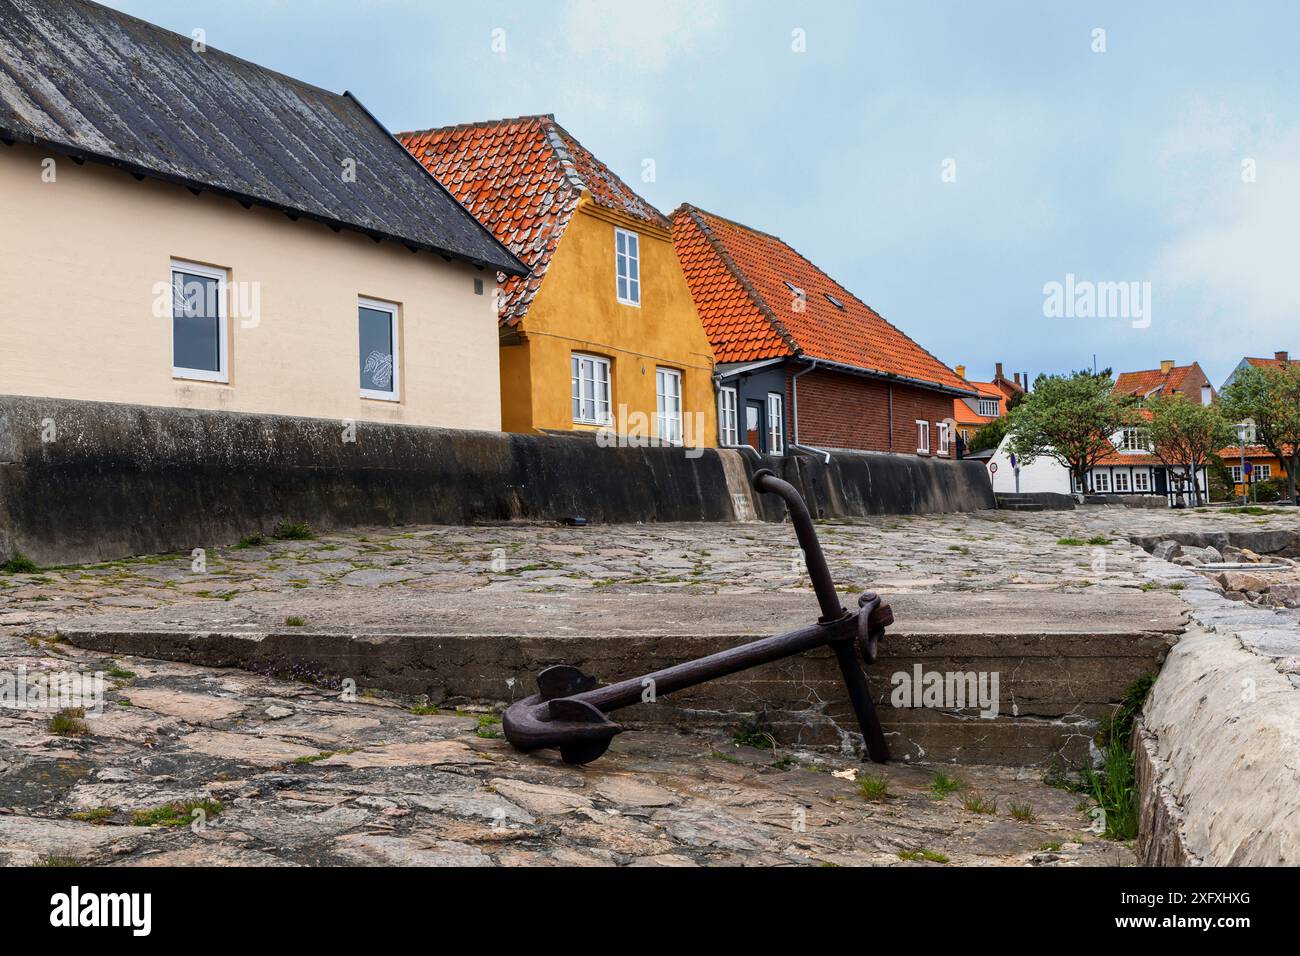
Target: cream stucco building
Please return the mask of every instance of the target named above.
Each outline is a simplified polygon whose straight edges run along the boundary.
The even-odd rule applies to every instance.
[[[0,235],[0,393],[368,421],[498,430],[501,422],[496,306],[497,274],[525,271],[354,98],[311,87],[108,9],[76,1],[1,0],[0,64],[17,78],[0,87],[0,191],[5,219]],[[99,95],[117,77],[137,75],[116,58],[148,63],[169,80],[134,90],[130,121],[104,110],[118,99]],[[93,34],[108,53],[95,59],[77,58],[75,48]]]

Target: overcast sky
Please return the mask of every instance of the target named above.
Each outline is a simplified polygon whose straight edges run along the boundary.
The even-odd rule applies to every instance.
[[[332,90],[350,90],[394,131],[547,111],[661,210],[685,201],[781,236],[949,365],[965,363],[972,378],[987,379],[995,361],[1031,374],[1097,365],[1129,370],[1197,359],[1218,386],[1243,354],[1300,353],[1300,2],[1141,2],[742,2],[738,0],[347,0],[114,0],[109,4],[187,35],[201,27],[211,45]],[[1045,284],[1075,282],[1151,283],[1149,317],[1045,316]],[[642,181],[651,159],[655,181]]]

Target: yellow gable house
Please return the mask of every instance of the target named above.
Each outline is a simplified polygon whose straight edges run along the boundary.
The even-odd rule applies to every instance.
[[[506,431],[588,430],[697,447],[717,445],[712,352],[673,246],[670,220],[628,187],[548,115],[404,133],[398,137],[431,172],[532,271],[526,277],[502,277],[499,298],[502,416]]]

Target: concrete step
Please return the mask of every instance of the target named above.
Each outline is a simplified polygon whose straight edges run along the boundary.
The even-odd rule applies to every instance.
[[[387,595],[314,595],[306,591],[246,598],[252,606],[219,602],[83,618],[66,623],[59,632],[76,647],[266,673],[310,674],[329,686],[351,678],[358,688],[427,695],[436,703],[484,701],[504,704],[534,692],[536,673],[554,663],[567,662],[604,681],[626,679],[810,623],[818,616],[811,594],[573,596],[549,593],[542,601],[525,602],[477,592],[404,595],[398,608]],[[889,596],[897,621],[881,646],[881,656],[868,672],[895,758],[1032,766],[1084,759],[1089,738],[1134,680],[1157,669],[1183,622],[1182,604],[1171,593],[1108,592],[1100,614],[1097,595],[1041,591],[906,593]],[[728,734],[741,726],[758,725],[786,746],[843,748],[859,738],[833,654],[822,648],[620,711],[616,719],[630,726],[661,725]],[[997,677],[996,707],[938,705],[921,694],[894,696],[915,682],[918,666],[922,675],[984,675],[986,692]],[[289,614],[313,622],[309,628],[285,628],[282,623]]]

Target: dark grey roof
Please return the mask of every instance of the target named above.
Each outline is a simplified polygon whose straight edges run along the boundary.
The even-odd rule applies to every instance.
[[[26,141],[61,152],[126,168],[133,172],[210,190],[514,274],[528,270],[458,203],[352,95],[331,93],[214,49],[195,52],[192,39],[85,0],[0,0],[0,132],[6,139]],[[344,179],[344,160],[355,160],[355,182]]]

